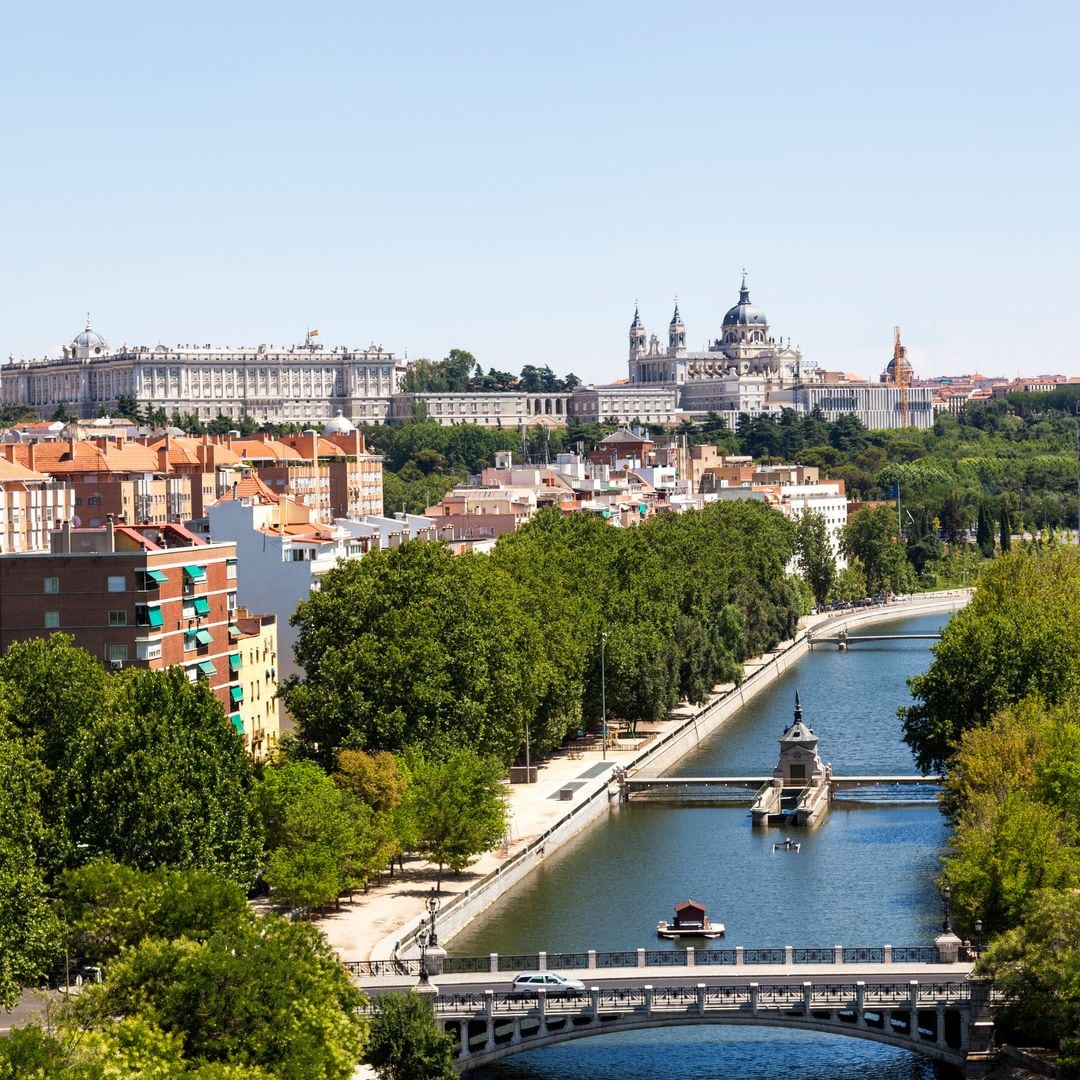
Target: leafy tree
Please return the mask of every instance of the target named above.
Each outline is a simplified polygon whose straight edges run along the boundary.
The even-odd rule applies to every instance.
[[[438,867],[436,889],[441,889],[443,868],[459,874],[476,856],[494,847],[505,834],[507,826],[506,792],[503,782],[503,770],[497,759],[482,757],[470,749],[458,747],[435,747],[423,754],[415,748],[407,756],[410,781],[405,797],[406,811],[419,846]]]
[[[984,557],[989,558],[994,556],[994,534],[988,508],[985,503],[980,505],[978,515],[978,522],[976,542]]]
[[[263,838],[251,803],[252,772],[250,759],[212,691],[205,683],[191,684],[180,667],[160,671],[129,669],[111,680],[107,706],[78,736],[59,785],[70,834],[95,852],[146,870],[161,866],[210,870],[247,887],[254,879]]]
[[[397,758],[386,750],[369,753],[360,750],[342,749],[337,756],[337,766],[333,776],[335,783],[351,792],[375,811],[393,812],[400,806],[407,787],[407,779]]]
[[[57,950],[59,939],[59,925],[47,898],[45,877],[35,855],[46,833],[46,826],[40,808],[41,790],[45,784],[46,771],[26,750],[19,740],[0,721],[0,1006],[12,1007],[18,999],[21,987],[38,983]]]
[[[1001,552],[1006,554],[1011,548],[1011,526],[1008,506],[1006,502],[1002,499],[999,512],[999,537]]]
[[[348,1080],[363,1052],[368,1024],[358,1010],[364,996],[354,987],[322,935],[307,923],[290,923],[274,916],[249,917],[226,925],[204,941],[147,939],[124,952],[110,967],[107,981],[84,989],[77,1006],[82,1022],[96,1029],[107,1027],[109,1018],[142,1018],[182,1042],[186,1060],[213,1065],[233,1064],[254,1067],[287,1080],[305,1080],[311,1076]]]
[[[900,537],[898,524],[891,508],[883,507],[863,508],[852,514],[842,533],[842,546],[849,558],[858,559],[866,578],[867,590],[873,594],[884,588],[896,592],[908,591],[911,584],[910,569]]]
[[[971,602],[949,622],[936,649],[934,662],[926,672],[908,681],[915,704],[900,710],[906,739],[921,769],[941,769],[962,732],[987,723],[996,713],[1030,695],[1038,695],[1048,706],[1067,699],[1080,688],[1080,550],[1074,547],[1058,547],[1034,553],[1012,552],[987,565]]]
[[[440,1029],[429,1003],[419,994],[385,994],[376,1000],[365,1061],[375,1067],[378,1076],[384,1080],[451,1080],[457,1075],[453,1065],[453,1038]]]
[[[795,524],[796,551],[803,575],[812,590],[815,601],[819,606],[824,604],[835,582],[837,569],[827,524],[823,515],[812,510],[801,514]]]

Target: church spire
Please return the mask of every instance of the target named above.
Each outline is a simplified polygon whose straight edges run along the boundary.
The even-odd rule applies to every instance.
[[[740,289],[740,293],[739,304],[746,304],[750,302],[749,293],[747,283],[747,273],[745,268],[742,269],[742,279]]]

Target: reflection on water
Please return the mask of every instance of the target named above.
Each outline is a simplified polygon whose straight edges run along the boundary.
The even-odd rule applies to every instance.
[[[455,937],[448,947],[453,955],[481,955],[492,952],[570,951],[676,947],[655,939],[655,925],[682,899],[700,900],[729,933],[713,947],[740,945],[853,946],[930,944],[941,910],[934,881],[947,830],[928,790],[920,789],[882,798],[857,792],[834,804],[820,828],[798,835],[799,853],[771,850],[784,831],[751,829],[747,804],[633,801],[559,851],[483,918]],[[927,642],[896,642],[814,651],[671,772],[683,775],[765,775],[775,765],[779,737],[791,716],[795,688],[799,689],[805,717],[820,738],[821,755],[837,775],[916,774],[910,752],[903,743],[896,708],[909,699],[905,679],[925,669],[932,659]],[[608,1077],[677,1080],[686,1077],[816,1077],[903,1080],[932,1076],[929,1065],[910,1054],[863,1041],[773,1029],[716,1027],[664,1029],[584,1039],[516,1057],[473,1075],[508,1080]],[[925,616],[877,626],[876,632],[928,633],[944,625],[947,616]]]

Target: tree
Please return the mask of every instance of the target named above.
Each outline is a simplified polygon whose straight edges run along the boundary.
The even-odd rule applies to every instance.
[[[496,759],[479,755],[466,747],[430,747],[423,753],[418,749],[411,750],[406,757],[410,783],[405,796],[406,814],[411,824],[416,842],[430,860],[438,865],[437,890],[441,888],[443,868],[459,874],[476,856],[494,847],[507,832],[506,792],[503,783],[504,770]]]
[[[441,1030],[429,1003],[421,994],[384,994],[376,1000],[369,1041],[365,1059],[383,1080],[452,1080],[456,1075],[453,1064],[453,1040],[449,1034]]]
[[[269,1075],[298,1080],[314,1076],[335,1080],[348,1080],[361,1057],[369,1026],[358,1008],[364,1001],[319,931],[307,923],[291,923],[275,916],[249,916],[221,928],[205,941],[145,939],[111,963],[107,982],[84,989],[77,1006],[83,1021],[96,1029],[107,1027],[110,1018],[145,1018],[182,1042],[187,1060],[215,1065],[240,1064],[266,1070]]]
[[[915,704],[900,710],[905,736],[922,770],[940,769],[953,752],[956,741],[964,731],[986,724],[996,713],[1030,695],[1037,695],[1048,706],[1067,700],[1080,688],[1080,551],[1075,547],[1058,547],[1032,553],[1012,551],[986,566],[971,602],[950,621],[934,651],[934,662],[926,672],[908,681]]]
[[[848,557],[858,559],[864,572],[868,591],[874,593],[886,589],[896,592],[908,591],[912,583],[904,546],[900,542],[899,526],[891,509],[885,506],[874,508],[863,508],[852,514],[843,530],[841,544]]]
[[[999,517],[999,533],[1000,549],[1003,554],[1008,552],[1011,548],[1011,527],[1009,511],[1007,503],[1003,499],[1000,504]]]
[[[110,680],[106,707],[78,735],[58,785],[70,835],[94,852],[146,870],[161,866],[211,870],[246,887],[254,881],[263,839],[251,800],[252,770],[250,758],[206,682],[192,684],[179,666],[165,670],[128,669]]]
[[[796,550],[802,572],[813,593],[815,600],[819,607],[824,604],[835,582],[837,568],[826,521],[823,514],[812,511],[804,511],[797,520],[795,526]]]
[[[979,506],[978,517],[977,534],[976,541],[979,548],[985,558],[991,558],[994,554],[994,536],[989,511],[985,503]]]
[[[59,925],[48,900],[45,877],[35,855],[47,831],[40,807],[41,790],[45,786],[46,772],[0,720],[0,1006],[14,1006],[22,986],[37,984],[59,947]]]

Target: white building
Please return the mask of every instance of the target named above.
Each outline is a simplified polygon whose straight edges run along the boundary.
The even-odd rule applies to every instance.
[[[304,344],[281,347],[263,344],[237,348],[200,345],[112,346],[88,323],[57,358],[10,359],[0,369],[0,398],[6,404],[26,404],[45,414],[62,405],[81,417],[96,417],[101,410],[115,411],[120,396],[132,397],[140,408],[191,414],[206,422],[220,414],[237,420],[246,414],[258,422],[320,424],[340,413],[355,422],[385,423],[390,415],[392,398],[407,367],[379,345],[361,349],[341,347],[325,349],[310,336]]]

